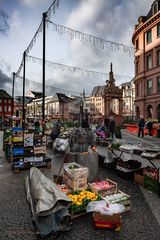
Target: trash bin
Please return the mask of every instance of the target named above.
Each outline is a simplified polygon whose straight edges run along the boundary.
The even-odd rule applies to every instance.
[[[160,138],[160,129],[157,129],[157,138]]]

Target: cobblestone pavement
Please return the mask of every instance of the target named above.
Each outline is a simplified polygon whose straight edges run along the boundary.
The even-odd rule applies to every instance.
[[[130,195],[132,204],[131,211],[123,214],[122,217],[122,229],[120,232],[116,232],[102,229],[94,229],[92,221],[92,214],[87,214],[78,218],[73,220],[73,229],[68,232],[66,232],[62,235],[61,240],[67,240],[71,239],[78,240],[149,240],[155,240],[160,239],[160,227],[148,205],[139,187],[131,182],[117,176],[117,174],[104,168],[100,168],[99,173],[99,177],[102,179],[108,177],[117,182],[120,189]],[[26,196],[24,182],[25,177],[28,173],[28,171],[23,171],[18,174],[13,174],[9,165],[4,158],[3,152],[0,151],[1,160],[0,165],[0,182],[1,180],[0,189],[0,240],[36,240],[36,233],[33,226],[29,206],[26,200]],[[43,172],[51,178],[56,169],[56,161],[58,161],[57,165],[60,166],[60,157],[55,159],[53,157],[53,167],[52,171],[46,169],[42,169]],[[44,239],[49,240],[53,239],[51,236]]]

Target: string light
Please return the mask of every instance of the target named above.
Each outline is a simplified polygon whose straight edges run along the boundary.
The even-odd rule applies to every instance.
[[[46,63],[48,67],[51,67],[57,70],[65,71],[73,73],[78,73],[88,77],[100,77],[98,78],[106,77],[108,78],[109,76],[110,75],[104,72],[101,72],[90,70],[85,69],[73,66],[65,65],[66,64],[57,63],[46,60]],[[121,80],[125,78],[125,81],[130,81],[134,78],[132,76],[120,75],[118,75],[114,74],[114,75],[117,79]],[[40,64],[42,64],[42,59],[38,58],[33,56],[27,55],[27,60],[30,60],[35,63],[36,62]]]
[[[47,92],[52,95],[54,94],[52,93],[65,93],[69,95],[76,95],[80,96],[81,94],[80,92],[72,91],[64,89],[62,89],[48,85],[45,86]],[[42,90],[42,84],[38,82],[28,79],[25,79],[26,83],[29,82],[25,85],[29,85],[30,82],[31,84],[32,82],[34,89],[35,87],[35,91],[37,91],[37,87],[40,91],[40,87]],[[22,80],[23,80],[23,77],[19,76],[16,73],[16,78]],[[39,85],[39,89],[38,87]]]
[[[130,55],[134,55],[135,51],[134,47],[131,47],[121,43],[110,41],[106,40],[96,36],[78,31],[71,28],[69,28],[65,26],[54,23],[52,21],[48,20],[47,20],[49,23],[53,25],[53,31],[57,32],[60,36],[64,34],[68,34],[71,40],[75,39],[79,39],[82,43],[82,44],[96,46],[100,47],[101,49],[105,49],[109,48],[113,51],[118,51],[122,49],[125,53],[129,53]]]

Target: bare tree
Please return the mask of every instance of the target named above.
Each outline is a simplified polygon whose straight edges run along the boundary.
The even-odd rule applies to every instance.
[[[8,16],[6,12],[2,9],[0,9],[0,33],[5,34],[9,27],[8,22]]]

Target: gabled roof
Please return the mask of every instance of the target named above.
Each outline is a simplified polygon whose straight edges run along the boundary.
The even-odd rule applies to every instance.
[[[39,98],[43,97],[43,93],[42,92],[30,91],[35,97],[35,98]]]
[[[0,98],[12,99],[10,98],[12,98],[5,90],[1,89],[0,90]]]
[[[102,96],[104,92],[105,88],[105,86],[98,86],[94,87],[91,93],[91,96],[98,96],[96,95]]]
[[[131,84],[131,82],[125,82],[121,84],[119,85],[121,86],[130,86]]]
[[[156,0],[152,3],[151,8],[148,13],[146,17],[146,20],[150,19],[154,14],[153,13],[153,8],[155,3],[157,2],[158,4],[158,11],[160,11],[160,0]]]
[[[100,87],[101,86],[95,86],[92,91],[91,94],[91,96],[95,96],[97,93]]]
[[[74,99],[69,97],[62,93],[57,93],[53,96],[52,100],[54,101],[63,102],[69,102],[74,101]]]

